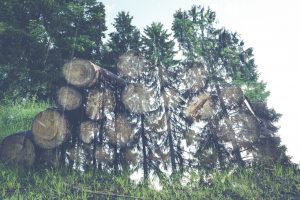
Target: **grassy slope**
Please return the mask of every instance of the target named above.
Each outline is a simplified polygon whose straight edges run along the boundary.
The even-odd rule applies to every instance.
[[[31,129],[32,120],[38,112],[44,110],[49,107],[49,104],[45,102],[37,103],[36,103],[32,100],[28,100],[30,101],[20,101],[14,104],[12,103],[4,103],[0,104],[0,140],[5,137],[13,133],[14,133]]]
[[[300,175],[291,169],[284,169],[281,167],[275,167],[271,170],[260,168],[247,169],[238,170],[234,173],[228,172],[211,172],[212,175],[209,183],[200,183],[201,175],[195,173],[191,173],[190,183],[184,186],[179,182],[174,182],[171,184],[167,179],[163,184],[165,185],[163,190],[159,192],[154,190],[143,184],[136,185],[130,182],[127,175],[119,176],[106,175],[99,172],[91,172],[81,173],[74,171],[43,169],[37,170],[15,169],[0,164],[0,199],[93,199],[97,198],[102,199],[130,199],[123,197],[115,198],[109,195],[104,195],[94,194],[90,191],[95,191],[141,197],[145,199],[249,199],[300,199]],[[36,103],[31,101],[23,103],[0,105],[0,139],[12,133],[30,129],[31,122],[35,114],[48,107],[48,103]]]

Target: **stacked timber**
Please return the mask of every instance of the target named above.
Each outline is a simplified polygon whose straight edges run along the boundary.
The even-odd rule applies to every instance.
[[[80,162],[85,159],[87,163],[98,162],[109,162],[112,158],[107,149],[103,150],[103,135],[101,135],[101,126],[106,119],[107,113],[114,113],[116,105],[115,93],[113,89],[115,85],[123,87],[126,85],[126,81],[114,74],[102,68],[87,60],[77,59],[73,59],[62,66],[62,73],[65,80],[65,84],[59,88],[56,94],[56,106],[43,111],[37,114],[32,123],[32,130],[26,132],[14,134],[4,139],[0,145],[0,159],[6,164],[32,167],[35,163],[55,166],[67,163],[72,164]],[[126,117],[121,118],[117,116],[116,127],[114,125],[109,132],[109,141],[114,144],[119,143],[124,146],[126,142],[130,140],[130,132],[126,136],[118,135],[113,135],[122,130],[122,126],[126,126],[124,130],[131,130],[130,124],[126,121]],[[103,82],[109,82],[111,86],[103,87]]]

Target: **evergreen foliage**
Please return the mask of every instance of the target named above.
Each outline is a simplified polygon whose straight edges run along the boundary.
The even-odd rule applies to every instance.
[[[274,125],[281,115],[269,108],[266,103],[269,93],[266,89],[266,83],[260,81],[255,62],[252,48],[246,48],[239,35],[224,28],[217,28],[215,11],[199,6],[194,6],[188,11],[179,10],[175,12],[172,29],[174,37],[160,22],[154,22],[145,28],[143,34],[132,23],[133,17],[127,12],[119,12],[114,22],[115,31],[108,34],[109,40],[104,44],[102,40],[105,36],[105,9],[103,4],[95,0],[57,1],[49,0],[41,1],[33,0],[21,2],[13,0],[0,0],[1,5],[0,12],[0,99],[9,96],[10,98],[35,96],[39,99],[49,99],[56,91],[61,81],[60,68],[65,62],[75,57],[90,60],[109,69],[125,80],[126,87],[115,85],[102,79],[97,83],[98,91],[110,95],[116,105],[112,110],[102,102],[100,115],[104,117],[99,124],[99,138],[93,141],[94,153],[99,161],[85,162],[86,169],[90,169],[90,165],[102,172],[117,173],[126,171],[131,174],[143,171],[145,181],[150,179],[153,174],[162,180],[169,174],[183,173],[189,169],[210,174],[212,169],[221,170],[250,166],[260,163],[267,165],[278,163],[285,165],[291,164],[285,148],[280,143],[280,139],[276,134],[278,128]],[[177,42],[179,50],[175,51]],[[179,55],[180,59],[174,58]]]

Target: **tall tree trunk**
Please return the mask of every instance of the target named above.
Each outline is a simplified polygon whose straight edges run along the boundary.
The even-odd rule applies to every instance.
[[[173,140],[171,125],[171,117],[169,108],[166,105],[165,108],[165,113],[167,120],[167,127],[168,137],[170,148],[171,164],[172,168],[172,172],[175,172],[176,170],[176,169],[175,152]]]
[[[220,168],[223,170],[225,168],[225,164],[221,148],[221,145],[219,143],[219,139],[217,135],[216,131],[212,122],[209,122],[209,126],[210,130],[213,140],[213,144],[216,150],[218,156],[218,160],[220,164]]]
[[[147,156],[146,147],[147,145],[145,133],[144,124],[145,117],[144,114],[141,114],[141,131],[142,145],[143,159],[143,163],[144,179],[147,180],[148,180],[149,176],[148,164],[147,160]]]
[[[169,105],[167,105],[167,101],[168,102],[166,98],[167,98],[166,95],[165,86],[163,82],[163,74],[162,65],[159,64],[158,66],[159,74],[158,72],[160,82],[161,84],[161,93],[163,94],[163,98],[164,104],[165,114],[167,125],[167,131],[170,148],[171,164],[172,168],[172,172],[175,172],[176,170],[176,169],[175,150],[173,140],[171,122],[171,113],[169,107]]]

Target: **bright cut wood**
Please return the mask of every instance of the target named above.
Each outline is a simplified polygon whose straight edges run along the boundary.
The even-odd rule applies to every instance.
[[[99,133],[99,127],[97,123],[92,121],[85,121],[80,124],[80,129],[79,138],[85,143],[91,143],[94,139]]]
[[[63,109],[68,110],[74,110],[78,108],[82,105],[82,96],[80,92],[73,88],[66,86],[64,86],[60,88],[57,93],[57,102]]]
[[[68,83],[78,87],[89,87],[94,85],[97,81],[99,76],[99,72],[100,68],[96,65],[87,60],[75,59],[67,63],[63,66],[63,75],[65,79]]]
[[[52,109],[48,109],[38,114],[34,120],[32,126],[32,131],[34,138],[34,142],[39,146],[46,149],[51,149],[56,147],[60,145],[67,139],[70,134],[70,131],[69,124],[65,116],[56,110]]]

